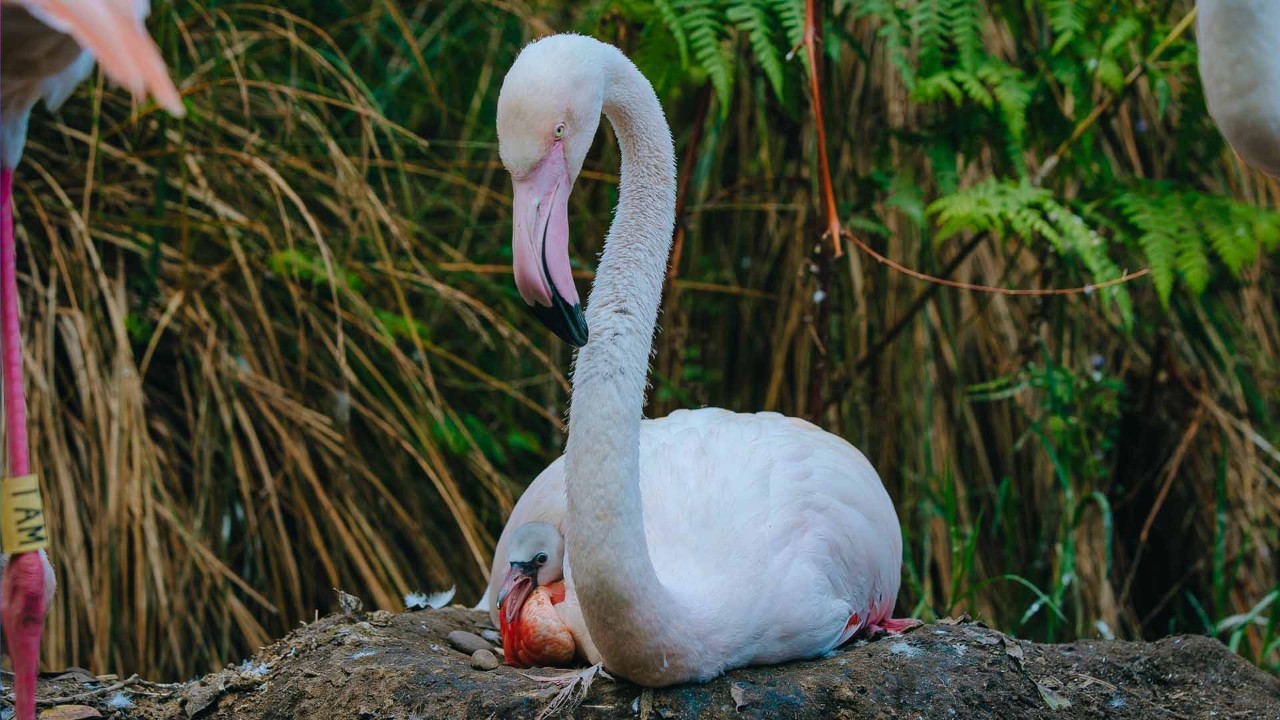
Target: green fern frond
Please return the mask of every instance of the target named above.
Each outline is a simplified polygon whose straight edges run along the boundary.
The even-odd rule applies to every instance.
[[[1141,35],[1143,27],[1134,17],[1124,17],[1111,27],[1103,43],[1103,55],[1113,55],[1127,43]]]
[[[976,75],[965,70],[955,70],[953,74],[958,84],[964,89],[966,97],[988,111],[994,108],[994,98],[983,79]]]
[[[1009,158],[1021,177],[1026,175],[1024,152],[1027,123],[1026,114],[1031,101],[1031,83],[1023,78],[1020,73],[1012,68],[1000,66],[1000,70],[992,73],[991,85],[996,101],[1001,121],[1006,131],[1005,144]]]
[[[1136,239],[1149,265],[1157,291],[1163,305],[1167,306],[1172,292],[1178,260],[1179,236],[1190,229],[1180,226],[1178,213],[1170,212],[1165,196],[1149,196],[1133,193],[1124,193],[1117,198],[1116,204],[1128,221],[1139,231]]]
[[[1076,260],[1082,265],[1088,277],[1100,282],[1120,277],[1121,271],[1107,252],[1108,246],[1101,234],[1074,211],[1054,198],[1050,191],[1022,182],[992,180],[943,197],[933,203],[928,210],[938,221],[937,241],[945,240],[961,230],[990,231],[998,235],[1009,233],[1021,237],[1026,243],[1041,238],[1061,257]],[[1116,314],[1124,327],[1130,327],[1133,319],[1132,302],[1127,289],[1121,285],[1100,290],[1101,297]]]
[[[912,24],[908,10],[892,0],[865,0],[859,4],[854,12],[854,18],[872,17],[877,19],[882,23],[877,35],[886,46],[890,60],[901,76],[904,84],[908,91],[914,91],[917,81],[917,73],[908,56],[912,33],[908,29]]]
[[[942,242],[963,230],[1001,230],[1007,227],[1016,214],[1023,209],[1037,206],[1052,195],[1047,190],[1020,183],[1011,183],[991,180],[940,198],[930,205],[929,213],[935,216],[938,223],[938,233],[935,237],[936,242]]]
[[[681,24],[679,15],[671,3],[666,0],[654,0],[659,16],[674,38],[678,50],[681,66],[687,68],[689,64],[689,47],[688,38]]]
[[[918,102],[936,102],[947,96],[954,104],[959,105],[964,101],[965,93],[955,81],[953,74],[944,72],[932,75],[921,79],[916,85],[912,92],[912,98]]]
[[[1204,238],[1194,233],[1185,233],[1177,238],[1176,249],[1176,263],[1178,272],[1192,292],[1196,294],[1202,293],[1208,285],[1210,273],[1210,261],[1206,251],[1206,246]]]
[[[736,71],[736,59],[731,39],[735,32],[744,34],[751,48],[753,58],[765,75],[774,94],[780,99],[784,98],[785,78],[784,56],[792,46],[802,40],[804,30],[803,7],[799,0],[729,0],[725,3],[714,0],[653,0],[657,16],[673,36],[679,53],[681,66],[704,72],[714,88],[722,116],[729,110]]]
[[[788,51],[801,45],[803,41],[804,31],[804,5],[803,0],[768,0],[774,13],[779,19],[785,40],[788,47]]]
[[[1257,257],[1259,243],[1255,238],[1253,232],[1253,218],[1245,212],[1243,207],[1235,203],[1214,202],[1201,197],[1193,212],[1201,219],[1210,246],[1232,274],[1238,274],[1246,265]]]
[[[1180,277],[1192,293],[1199,294],[1207,288],[1212,273],[1211,252],[1232,275],[1236,275],[1274,244],[1280,235],[1280,214],[1223,197],[1189,192],[1171,192],[1162,186],[1151,184],[1120,195],[1114,203],[1137,232],[1136,239],[1151,268],[1162,303],[1167,306],[1176,280]]]
[[[726,16],[740,32],[746,32],[756,60],[768,79],[775,94],[780,100],[783,96],[783,80],[784,76],[782,54],[776,44],[772,27],[774,19],[765,0],[730,0],[726,9]]]
[[[943,11],[943,0],[920,0],[911,13],[911,24],[913,37],[917,47],[918,66],[922,75],[931,76],[942,70],[944,53],[947,46],[947,19]]]
[[[1048,24],[1054,35],[1054,42],[1051,49],[1052,54],[1058,54],[1076,38],[1084,35],[1085,29],[1085,13],[1081,3],[1076,0],[1045,0],[1045,11]]]
[[[984,55],[981,38],[982,16],[977,0],[946,0],[947,5],[945,11],[947,16],[951,40],[955,44],[959,66],[971,72],[975,71]]]
[[[726,20],[720,11],[709,3],[683,2],[677,6],[681,13],[678,22],[687,37],[692,56],[709,77],[719,99],[722,112],[726,112],[732,98],[733,72],[733,60],[727,51],[724,41],[728,26]]]

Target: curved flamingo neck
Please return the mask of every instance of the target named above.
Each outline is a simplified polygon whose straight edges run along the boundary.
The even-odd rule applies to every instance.
[[[617,134],[622,162],[620,197],[585,313],[592,339],[578,354],[574,375],[566,459],[568,518],[566,539],[572,563],[575,588],[590,635],[609,669],[638,682],[657,686],[705,675],[694,658],[701,627],[661,583],[652,563],[645,537],[639,483],[639,436],[650,353],[674,226],[676,179],[673,141],[660,104],[651,84],[617,48],[599,44],[606,83],[603,111]]]

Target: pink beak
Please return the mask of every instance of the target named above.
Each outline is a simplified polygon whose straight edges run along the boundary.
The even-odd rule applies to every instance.
[[[514,622],[527,599],[534,589],[536,585],[533,578],[522,568],[512,563],[497,594],[497,600],[500,611],[504,614],[507,623]]]
[[[572,187],[562,143],[556,142],[533,170],[518,178],[513,177],[513,262],[516,285],[522,297],[538,318],[562,339],[578,347],[587,344],[588,331],[569,263],[568,200]]]

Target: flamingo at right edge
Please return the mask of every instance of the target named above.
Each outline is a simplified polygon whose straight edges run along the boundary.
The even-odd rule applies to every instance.
[[[1273,176],[1280,175],[1280,64],[1277,60],[1277,44],[1280,40],[1280,3],[1275,0],[1199,0],[1196,10],[1198,54],[1203,89],[1210,114],[1224,136],[1236,152],[1248,165]]]
[[[55,590],[55,576],[43,547],[46,533],[37,479],[31,473],[27,433],[12,207],[13,174],[22,156],[31,109],[42,98],[50,108],[58,107],[91,72],[95,58],[109,77],[129,89],[138,99],[153,94],[162,106],[179,117],[184,111],[181,99],[143,22],[149,10],[148,0],[1,0],[0,5],[0,219],[0,348],[3,354],[3,392],[6,421],[8,474],[4,476],[3,498],[5,567],[0,586],[0,612],[14,667],[15,708],[17,720],[35,720],[35,692],[42,626]]]
[[[658,686],[709,679],[733,668],[821,656],[859,633],[899,632],[918,623],[891,618],[900,583],[901,529],[891,500],[870,462],[848,442],[801,420],[773,413],[741,414],[715,408],[676,412],[662,420],[642,420],[648,365],[674,224],[676,172],[671,132],[653,88],[627,57],[614,47],[583,36],[557,34],[525,47],[503,81],[497,115],[500,157],[514,180],[514,266],[517,289],[541,320],[566,341],[581,347],[574,369],[567,451],[537,478],[518,502],[500,539],[486,599],[493,617],[520,619],[522,603],[540,581],[539,561],[558,559],[539,546],[511,547],[512,537],[530,522],[543,522],[564,533],[564,599],[554,606],[584,658],[641,685]],[[622,163],[620,196],[584,317],[571,276],[568,252],[568,198],[603,113],[617,134]],[[553,534],[541,546],[557,546]]]

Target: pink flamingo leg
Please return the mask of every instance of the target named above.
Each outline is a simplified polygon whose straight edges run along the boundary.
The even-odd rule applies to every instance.
[[[28,552],[11,556],[0,581],[0,616],[9,645],[14,671],[15,709],[18,720],[35,719],[35,688],[39,662],[40,639],[50,597],[46,590],[46,563],[41,552]],[[16,255],[12,211],[12,169],[0,169],[0,329],[8,457],[10,478],[24,476],[30,473],[27,437],[26,410],[23,386],[23,369],[16,275]]]

